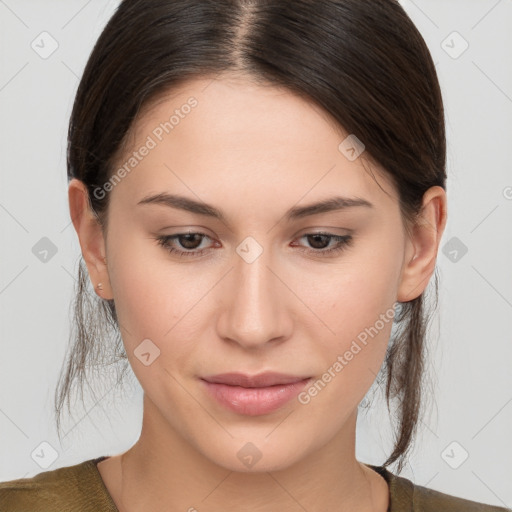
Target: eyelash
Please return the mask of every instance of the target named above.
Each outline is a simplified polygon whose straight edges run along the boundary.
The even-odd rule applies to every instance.
[[[321,232],[316,233],[308,233],[301,236],[300,238],[311,236],[325,236],[332,240],[337,240],[337,244],[331,248],[326,250],[322,249],[313,250],[304,248],[300,250],[303,251],[308,252],[316,256],[320,255],[321,257],[333,256],[341,252],[352,245],[352,236],[348,235],[337,235]],[[169,244],[169,241],[188,235],[199,235],[203,237],[210,238],[206,234],[198,232],[188,232],[186,233],[180,233],[173,235],[169,235],[155,238],[157,241],[159,246],[161,246],[167,251],[180,257],[198,257],[205,253],[208,249],[193,250],[187,251],[182,251],[173,247]]]

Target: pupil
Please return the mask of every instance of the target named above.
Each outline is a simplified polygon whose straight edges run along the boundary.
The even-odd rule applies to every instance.
[[[318,234],[316,235],[310,235],[310,239],[311,238],[316,241],[315,242],[311,244],[314,248],[325,248],[325,243],[322,245],[321,241],[320,243],[321,247],[319,247],[315,245],[318,241],[318,239],[323,239],[324,242],[328,242],[328,238],[327,235],[322,235]]]
[[[192,249],[196,248],[197,244],[197,239],[195,246],[194,243],[193,238],[196,238],[201,236],[197,234],[185,234],[187,235],[182,235],[181,239],[184,239],[185,239],[185,243],[181,243],[181,240],[180,241],[181,245],[186,248],[188,249]],[[192,242],[192,246],[188,245]]]

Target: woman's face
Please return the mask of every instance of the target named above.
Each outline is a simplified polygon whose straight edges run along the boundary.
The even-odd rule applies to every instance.
[[[397,194],[385,175],[374,169],[378,185],[366,171],[357,155],[361,147],[341,134],[321,110],[289,91],[225,77],[214,82],[206,79],[187,82],[142,117],[115,169],[125,168],[104,190],[111,190],[106,251],[110,283],[128,359],[145,393],[145,412],[156,432],[177,435],[210,460],[234,471],[264,471],[283,468],[352,432],[358,407],[383,363],[392,325],[394,303],[405,290],[402,269],[413,250],[403,228]],[[204,383],[204,378],[234,372],[251,376],[273,371],[300,379],[310,377],[309,383],[257,391]],[[341,197],[369,203],[335,208],[312,208],[314,204],[332,200],[331,207]]]

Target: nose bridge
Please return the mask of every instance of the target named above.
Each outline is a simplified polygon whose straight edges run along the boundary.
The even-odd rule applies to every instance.
[[[272,266],[272,254],[270,250],[262,247],[253,237],[247,237],[236,249],[234,257],[234,266],[228,292],[231,299],[227,301],[226,310],[222,312],[224,320],[221,335],[245,346],[255,346],[262,345],[269,341],[289,335],[286,329],[290,327],[286,319],[286,298],[282,295],[282,291],[277,278],[274,274],[275,270],[271,271]]]

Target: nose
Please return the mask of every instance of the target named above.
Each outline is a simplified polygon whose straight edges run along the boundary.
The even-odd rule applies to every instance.
[[[271,342],[283,341],[291,336],[293,325],[291,311],[293,294],[282,281],[286,282],[285,276],[281,277],[279,270],[272,263],[269,251],[264,250],[254,261],[250,262],[235,253],[233,260],[234,267],[219,290],[222,297],[219,301],[222,308],[218,317],[218,333],[221,338],[237,344],[245,348],[255,348],[262,347]]]

